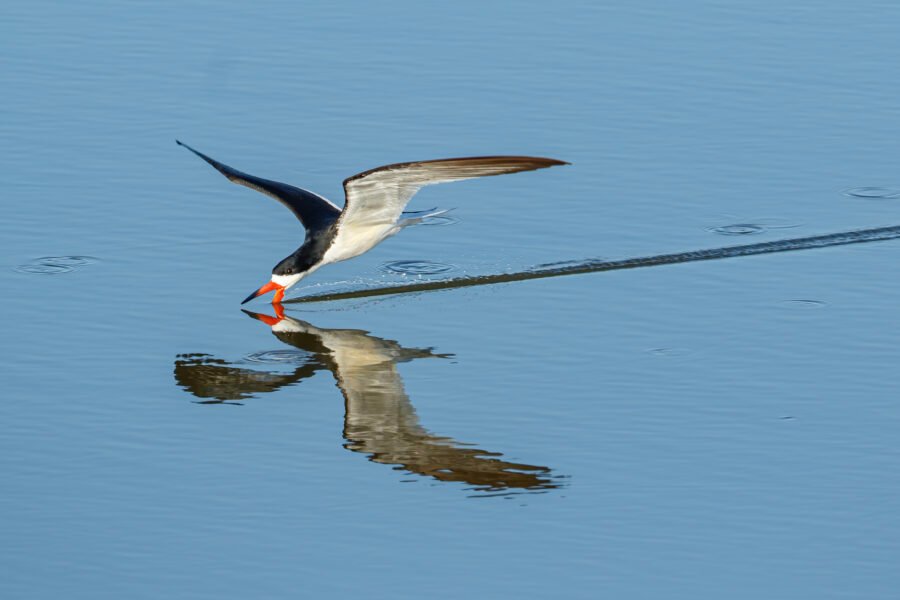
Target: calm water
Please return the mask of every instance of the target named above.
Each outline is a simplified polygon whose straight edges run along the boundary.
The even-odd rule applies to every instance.
[[[477,154],[536,154],[566,159],[574,166],[428,188],[410,208],[455,207],[450,219],[409,229],[361,258],[324,268],[292,291],[297,295],[426,279],[493,273],[586,258],[621,258],[900,224],[900,79],[895,75],[900,9],[888,2],[806,2],[727,6],[711,3],[441,5],[344,3],[335,8],[207,2],[183,4],[32,3],[5,6],[0,24],[0,160],[5,218],[0,221],[3,385],[0,407],[0,596],[7,598],[463,598],[895,598],[900,584],[898,351],[896,241],[401,296],[293,306],[273,329],[269,304],[237,305],[300,240],[302,232],[281,205],[228,182],[173,142],[176,136],[236,168],[310,188],[340,202],[342,178],[387,162]]]

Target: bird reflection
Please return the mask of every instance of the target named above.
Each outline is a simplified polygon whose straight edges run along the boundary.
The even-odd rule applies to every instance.
[[[434,353],[431,349],[405,348],[395,341],[383,339],[360,330],[318,328],[309,323],[286,316],[279,305],[274,316],[243,311],[248,315],[270,326],[274,335],[282,342],[301,351],[278,357],[293,359],[289,371],[273,372],[238,366],[205,354],[180,354],[175,361],[175,379],[180,386],[206,403],[237,403],[258,394],[272,392],[286,386],[297,384],[321,370],[331,371],[345,400],[344,447],[352,451],[367,454],[370,460],[441,481],[466,483],[482,494],[506,494],[518,491],[537,492],[559,487],[561,483],[549,468],[505,461],[500,453],[485,451],[429,432],[420,423],[397,368],[397,364],[420,358],[446,358],[452,355]]]

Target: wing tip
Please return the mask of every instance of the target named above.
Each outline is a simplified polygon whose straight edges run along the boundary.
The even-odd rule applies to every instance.
[[[227,166],[184,143],[177,139],[176,140],[176,144],[186,149],[205,161],[228,178],[231,179],[230,167]]]
[[[176,144],[179,146],[183,147],[198,156],[205,159],[206,157],[196,150],[187,144],[180,141],[181,140],[175,139]]]
[[[520,163],[521,168],[515,170],[507,171],[510,173],[540,169],[555,166],[571,165],[572,163],[554,158],[514,155],[491,155],[489,156],[463,157],[397,163],[389,164],[367,170],[348,177],[343,182],[345,190],[348,184],[365,177],[379,172],[418,166],[427,164],[464,162],[482,162],[515,161]]]
[[[545,164],[546,167],[559,166],[571,165],[571,162],[558,159],[543,157],[532,157],[538,160]]]

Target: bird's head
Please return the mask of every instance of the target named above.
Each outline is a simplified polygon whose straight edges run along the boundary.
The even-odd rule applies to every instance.
[[[248,296],[242,303],[242,305],[257,297],[272,291],[276,292],[271,303],[278,304],[282,301],[285,291],[316,270],[322,265],[321,256],[325,251],[321,246],[323,241],[328,242],[323,236],[308,236],[303,245],[296,251],[282,260],[273,268],[270,281]]]

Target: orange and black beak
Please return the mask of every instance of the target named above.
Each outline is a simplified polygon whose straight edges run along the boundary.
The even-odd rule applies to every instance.
[[[248,296],[241,304],[244,304],[259,296],[274,290],[275,294],[272,300],[272,304],[280,304],[283,298],[285,288],[277,283],[270,281]]]
[[[280,304],[275,304],[273,307],[275,312],[275,316],[271,316],[263,314],[250,312],[244,309],[240,309],[247,315],[262,322],[271,327],[273,327],[283,320],[285,317],[283,306]]]

